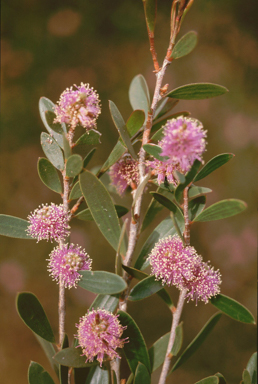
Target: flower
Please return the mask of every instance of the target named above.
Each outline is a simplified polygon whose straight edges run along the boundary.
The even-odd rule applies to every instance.
[[[202,161],[202,155],[205,150],[206,144],[206,131],[203,130],[203,125],[197,119],[183,117],[179,117],[175,119],[168,120],[164,128],[164,136],[159,143],[162,149],[161,156],[166,156],[170,159],[165,161],[168,164],[172,164],[178,167],[179,172],[185,173],[190,170],[190,169],[195,159]]]
[[[179,236],[175,235],[159,240],[149,255],[149,259],[151,267],[151,273],[156,276],[156,280],[161,280],[163,285],[165,284],[169,286],[174,285],[181,290],[186,289],[187,291],[185,297],[191,300],[200,300],[207,303],[211,297],[215,296],[220,292],[221,276],[219,270],[215,271],[209,264],[202,261],[202,257],[198,255],[194,247],[190,246],[184,247],[183,243]]]
[[[57,242],[66,238],[69,234],[70,227],[68,223],[69,223],[68,212],[66,212],[63,205],[57,205],[51,202],[51,205],[46,204],[41,206],[32,212],[28,217],[29,224],[27,231],[30,236],[37,239],[37,241],[43,240],[43,239],[52,241],[54,240]]]
[[[111,166],[109,173],[111,180],[111,184],[114,185],[119,195],[121,195],[125,192],[126,188],[132,184],[139,184],[139,179],[138,162],[131,157],[128,153],[127,155],[123,157],[117,162]]]
[[[152,160],[154,161],[147,161],[146,163],[149,167],[153,169],[153,174],[158,176],[157,179],[159,185],[165,181],[165,177],[166,177],[168,182],[173,184],[176,185],[177,181],[173,173],[177,168],[175,165],[167,163],[157,159]]]
[[[66,288],[76,287],[78,282],[81,278],[81,275],[77,272],[80,270],[91,270],[91,265],[92,261],[87,253],[80,246],[76,246],[73,244],[64,244],[53,249],[50,255],[48,267],[48,270],[53,279],[59,283],[62,281]]]
[[[68,123],[73,130],[78,124],[82,126],[88,131],[92,129],[96,128],[96,120],[101,111],[99,97],[96,91],[87,84],[81,83],[80,86],[75,85],[72,87],[68,88],[62,93],[58,102],[54,109],[56,116],[53,123]]]
[[[93,309],[84,316],[80,318],[79,323],[76,325],[78,329],[78,343],[87,359],[86,362],[92,362],[95,356],[100,363],[100,367],[106,354],[111,360],[115,358],[121,358],[116,351],[117,348],[122,348],[127,339],[120,339],[124,329],[126,328],[121,325],[118,319],[118,315],[114,315],[110,312],[104,309],[99,309],[95,310]]]

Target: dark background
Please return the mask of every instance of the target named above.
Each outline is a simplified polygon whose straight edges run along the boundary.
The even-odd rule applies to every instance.
[[[57,196],[43,185],[37,175],[37,158],[43,155],[39,140],[40,133],[44,128],[39,116],[38,101],[42,95],[56,102],[65,88],[84,81],[98,90],[102,104],[102,113],[98,120],[98,128],[102,135],[102,143],[89,166],[101,165],[116,142],[117,132],[111,121],[108,109],[108,99],[114,100],[126,120],[131,112],[128,96],[128,88],[133,77],[139,73],[144,74],[152,93],[155,81],[145,25],[142,1],[100,0],[96,1],[2,0],[1,75],[1,159],[0,191],[1,213],[24,218],[41,203],[60,201]],[[176,110],[189,110],[192,116],[201,120],[208,131],[208,147],[204,157],[207,161],[218,153],[231,152],[237,156],[207,179],[201,184],[214,190],[208,197],[208,204],[230,197],[242,199],[248,203],[248,209],[240,215],[222,221],[196,224],[192,232],[192,243],[205,260],[210,260],[216,268],[220,268],[223,278],[222,293],[235,298],[256,314],[256,238],[254,165],[257,143],[257,95],[256,91],[258,58],[257,27],[257,2],[236,0],[196,0],[184,22],[180,36],[192,29],[199,33],[199,44],[189,56],[173,62],[167,71],[165,81],[171,89],[190,82],[213,82],[226,86],[231,92],[216,99],[180,102]],[[31,291],[40,299],[57,335],[57,312],[58,286],[47,276],[46,259],[52,248],[51,244],[0,237],[0,282],[1,304],[0,327],[1,331],[0,354],[2,382],[25,384],[29,360],[37,361],[54,375],[35,338],[18,317],[15,307],[15,296],[18,291]],[[256,326],[239,323],[223,316],[213,332],[194,356],[171,376],[168,382],[191,384],[218,371],[224,374],[229,383],[239,383],[245,365],[256,348]],[[140,327],[149,347],[159,337],[170,330],[170,313],[158,297],[154,296],[144,301],[129,305],[129,311]],[[84,246],[93,259],[93,268],[114,271],[114,252],[93,223],[72,222],[72,241]],[[196,306],[192,302],[184,306],[182,319],[184,323],[184,348],[192,340],[212,314],[216,312],[214,307],[200,303]],[[77,332],[74,325],[85,312],[95,296],[79,288],[67,292],[67,330],[70,336]],[[168,45],[170,1],[158,1],[158,16],[156,28],[156,46],[160,63]],[[127,193],[124,205],[130,206],[131,196]],[[177,299],[177,291],[172,289],[173,300]],[[147,231],[140,241],[141,245],[147,236]],[[157,375],[152,381],[157,383]]]

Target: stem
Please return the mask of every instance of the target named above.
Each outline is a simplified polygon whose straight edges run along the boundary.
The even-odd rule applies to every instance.
[[[186,246],[190,245],[190,225],[188,211],[188,191],[189,187],[186,187],[184,190],[183,195],[184,199],[183,206],[184,217],[185,225],[184,235],[185,243]]]
[[[113,372],[111,371],[114,371],[116,378],[116,380],[117,384],[121,383],[120,382],[120,359],[118,358],[116,358],[110,361],[110,363],[111,373]],[[113,384],[113,375],[111,374],[111,376],[112,384]]]
[[[59,302],[58,306],[59,316],[59,344],[61,350],[62,343],[65,335],[65,315],[66,311],[65,304],[65,288],[62,280],[60,278],[59,285]]]
[[[174,313],[173,312],[173,317],[171,331],[165,359],[164,362],[161,374],[159,381],[159,384],[165,384],[166,379],[169,369],[172,357],[171,351],[175,340],[175,334],[177,325],[178,326],[183,308],[185,296],[187,290],[185,289],[180,292],[180,293],[177,305],[177,307]]]

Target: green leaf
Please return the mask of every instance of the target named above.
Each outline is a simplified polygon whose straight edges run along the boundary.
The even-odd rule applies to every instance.
[[[90,131],[85,133],[76,141],[75,146],[82,145],[97,145],[100,143],[100,139],[101,133],[100,133],[96,131],[90,130]]]
[[[222,95],[229,91],[224,87],[216,84],[208,83],[192,83],[194,84],[190,84],[179,87],[169,92],[166,96],[178,99],[191,100],[203,99],[210,98]]]
[[[28,373],[28,380],[29,384],[55,384],[53,380],[47,371],[39,364],[35,362],[31,361],[29,366]]]
[[[116,254],[115,267],[115,273],[120,276],[124,275],[123,274],[122,267],[122,258],[120,253],[120,249],[123,241],[125,240],[127,224],[129,219],[127,218],[126,217],[122,226],[121,233],[119,240],[118,246]]]
[[[208,377],[197,382],[194,384],[219,384],[219,378],[216,376],[211,376],[209,377]]]
[[[99,294],[95,299],[93,303],[91,304],[90,309],[97,308],[106,309],[107,311],[114,312],[119,302],[119,295],[105,295]]]
[[[195,217],[194,221],[202,221],[200,222],[218,220],[233,216],[240,213],[246,209],[247,205],[244,201],[236,199],[227,199],[218,202],[212,205],[207,208],[196,217]]]
[[[161,238],[169,236],[173,236],[176,232],[176,230],[173,226],[173,225],[172,221],[170,217],[168,217],[160,223],[154,230],[150,236],[148,238],[143,246],[136,262],[134,266],[134,268],[141,270],[145,269],[149,265],[149,261],[147,261],[148,256],[152,249],[155,245]]]
[[[99,365],[92,367],[88,376],[85,384],[109,384],[109,374],[108,370],[104,367],[100,367]]]
[[[92,221],[94,220],[90,211],[89,208],[86,209],[80,212],[76,215],[74,216],[81,220],[88,221]],[[119,218],[123,216],[128,213],[128,209],[125,207],[119,205],[115,205],[115,207],[117,214]]]
[[[176,44],[174,48],[170,57],[174,59],[177,59],[182,57],[190,53],[195,47],[197,43],[197,34],[195,31],[191,31],[187,33],[186,33]]]
[[[129,152],[134,159],[138,158],[137,157],[133,148],[127,128],[122,116],[115,104],[110,100],[109,101],[109,107],[112,119],[121,137]]]
[[[200,196],[192,200],[188,203],[188,208],[189,220],[192,221],[193,221],[195,217],[201,213],[205,207],[206,201],[206,196]]]
[[[183,340],[183,322],[181,322],[176,328],[175,335],[175,339],[171,350],[171,354],[174,356],[176,356],[179,352],[181,348]]]
[[[127,327],[123,333],[123,338],[128,337],[130,341],[124,344],[123,350],[127,360],[129,366],[132,372],[135,374],[137,366],[139,362],[146,366],[147,370],[151,372],[150,362],[148,353],[144,339],[137,325],[131,316],[127,313],[119,310],[118,312],[120,321],[122,325]]]
[[[59,365],[59,372],[60,384],[69,384],[68,381],[68,373],[69,369],[68,366]],[[62,346],[61,350],[63,350],[69,347],[69,342],[67,334],[65,334],[62,344]]]
[[[130,137],[134,136],[140,129],[143,125],[145,120],[145,114],[143,110],[136,110],[132,112],[126,123],[126,126]]]
[[[191,199],[198,196],[203,195],[207,195],[205,194],[210,193],[213,191],[210,189],[205,187],[201,187],[192,185],[189,189],[188,192],[188,198]]]
[[[152,346],[149,350],[149,354],[151,366],[151,371],[153,372],[162,365],[165,359],[170,335],[170,332],[164,335],[157,340]]]
[[[102,271],[89,271],[85,270],[79,272],[82,277],[78,284],[82,288],[94,293],[103,294],[109,294],[109,295],[118,293],[124,291],[127,286],[123,278],[113,273]]]
[[[219,320],[222,314],[222,313],[219,312],[217,313],[211,317],[201,330],[193,340],[187,347],[182,354],[178,359],[174,365],[169,373],[170,374],[178,368],[190,358],[198,349],[202,344],[213,329]]]
[[[150,98],[148,86],[144,77],[140,74],[136,76],[135,76],[132,81],[129,88],[129,99],[133,110],[139,109],[140,110],[144,110],[145,114],[145,121],[147,118],[148,113],[150,106]]]
[[[54,110],[55,104],[50,100],[44,97],[41,97],[39,101],[39,110],[42,121],[45,127],[48,131],[51,136],[55,139],[59,146],[63,149],[63,133],[66,133],[66,126],[64,123],[60,124],[59,123],[53,124],[53,121],[56,116],[55,115]]]
[[[102,175],[104,173],[115,163],[120,159],[127,150],[127,149],[119,140],[117,143],[110,154],[108,158],[98,173],[98,176]]]
[[[17,217],[1,214],[0,215],[0,235],[6,236],[8,237],[26,239],[32,239],[32,238],[27,232],[28,227],[30,224],[28,221],[21,219]]]
[[[225,153],[216,156],[207,162],[205,165],[195,177],[194,180],[194,182],[198,181],[204,178],[217,169],[222,166],[235,156],[234,154],[230,153]]]
[[[145,144],[144,146],[143,144],[143,149],[149,154],[156,158],[157,159],[161,161],[163,161],[167,160],[168,157],[164,157],[160,155],[162,151],[162,148],[157,145],[153,144]]]
[[[217,296],[210,299],[211,304],[230,317],[236,320],[244,323],[248,323],[255,324],[255,321],[253,316],[249,310],[241,304],[233,299],[227,296],[220,294],[217,295]]]
[[[52,343],[55,343],[55,340],[53,332],[49,322],[42,306],[36,296],[29,292],[22,292],[17,295],[16,303],[17,311],[19,315],[24,322],[31,330],[44,339]]]
[[[56,169],[48,159],[43,158],[39,158],[38,163],[38,173],[41,180],[48,188],[58,193],[62,193],[62,185],[58,175],[58,173]]]
[[[66,176],[70,177],[74,177],[80,173],[83,167],[83,161],[81,156],[77,154],[73,154],[67,159],[66,168]]]
[[[135,374],[131,373],[126,382],[126,384],[132,384],[134,379],[134,375]]]
[[[68,367],[79,368],[83,368],[98,364],[97,361],[92,363],[86,363],[86,358],[84,354],[82,357],[82,349],[79,347],[71,347],[63,349],[55,354],[54,359],[58,364]]]
[[[243,372],[242,376],[243,382],[243,384],[252,384],[251,379],[251,377],[248,371],[245,369]]]
[[[71,156],[72,152],[70,144],[67,137],[65,133],[63,133],[63,148],[65,159],[67,159]]]
[[[115,250],[117,250],[117,248],[121,232],[118,218],[114,205],[110,196],[108,192],[100,180],[94,175],[88,171],[84,171],[79,177],[80,181],[80,186],[87,204],[96,223],[99,229],[103,235]],[[124,253],[124,249],[122,249],[122,253]]]
[[[154,192],[155,193],[151,193],[156,200],[161,204],[172,212],[174,213],[176,219],[179,223],[181,227],[184,225],[184,216],[180,208],[167,197],[162,194],[164,193],[160,193]]]
[[[217,372],[214,376],[218,377],[219,381],[218,380],[218,384],[227,384],[227,383],[224,377],[221,373]]]
[[[136,301],[141,300],[150,296],[156,293],[161,290],[163,286],[161,281],[157,281],[155,280],[155,276],[148,276],[148,277],[144,279],[134,286],[130,292],[130,296],[127,298],[132,301]]]
[[[51,366],[55,372],[58,377],[59,377],[59,364],[55,362],[53,358],[56,353],[56,351],[53,344],[50,342],[37,335],[37,334],[33,332],[34,335],[36,339],[37,339],[50,363]]]
[[[251,378],[251,384],[257,384],[257,352],[255,352],[251,357],[248,362],[247,365],[246,370],[248,371]]]
[[[77,199],[82,196],[82,191],[81,193],[80,185],[79,181],[75,183],[71,191],[69,196],[69,200],[72,200]]]
[[[42,148],[46,156],[49,160],[57,169],[62,170],[64,169],[64,160],[62,152],[59,146],[55,140],[48,134],[42,131],[41,136],[41,142]]]
[[[149,384],[151,383],[151,379],[150,374],[147,368],[143,364],[139,362],[136,369],[135,373],[134,382],[132,383],[137,384]]]
[[[96,150],[96,148],[93,148],[85,157],[83,161],[83,168],[86,168],[93,156]]]
[[[176,187],[175,194],[176,201],[180,204],[182,203],[183,196],[183,192],[186,187],[191,183],[195,176],[198,171],[199,167],[200,167],[201,163],[199,160],[195,160],[191,168],[187,174],[185,176],[185,180],[182,182]]]
[[[155,25],[156,21],[157,7],[157,0],[143,0],[144,6],[145,15],[147,27],[149,32],[151,32],[153,35],[154,33]]]

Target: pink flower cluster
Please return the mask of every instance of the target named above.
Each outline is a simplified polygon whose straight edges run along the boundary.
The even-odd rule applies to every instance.
[[[176,170],[184,174],[188,172],[196,159],[202,162],[202,154],[204,153],[206,145],[206,131],[204,131],[201,123],[195,119],[183,117],[179,117],[175,119],[168,120],[163,130],[164,136],[158,144],[162,149],[161,156],[170,158],[168,160],[162,161],[155,159],[148,163],[153,170],[153,173],[158,176],[158,183],[161,184],[167,176],[167,181],[176,185],[177,182],[173,174]]]
[[[219,270],[215,271],[208,263],[203,262],[201,257],[192,246],[188,246],[184,247],[183,243],[179,236],[175,235],[159,240],[149,255],[149,259],[153,275],[155,275],[156,279],[169,286],[174,285],[180,290],[187,289],[186,298],[197,301],[201,300],[208,304],[209,299],[220,292],[221,276]]]
[[[123,195],[127,187],[133,184],[139,184],[139,179],[138,162],[131,157],[128,153],[127,155],[123,157],[111,167],[109,173],[112,185],[114,185],[119,195]]]
[[[65,123],[69,124],[72,129],[79,125],[83,126],[88,131],[96,128],[96,121],[101,111],[99,97],[96,91],[87,84],[81,83],[80,87],[75,85],[72,87],[68,88],[61,94],[60,99],[55,107],[54,111],[56,115],[54,122]]]
[[[95,356],[100,363],[101,367],[105,356],[112,360],[112,359],[120,357],[116,351],[117,348],[122,348],[127,339],[121,339],[122,331],[127,327],[123,327],[120,323],[117,316],[116,316],[104,309],[93,310],[93,309],[80,319],[78,324],[76,325],[78,329],[78,343],[87,359],[86,362],[92,362]]]

